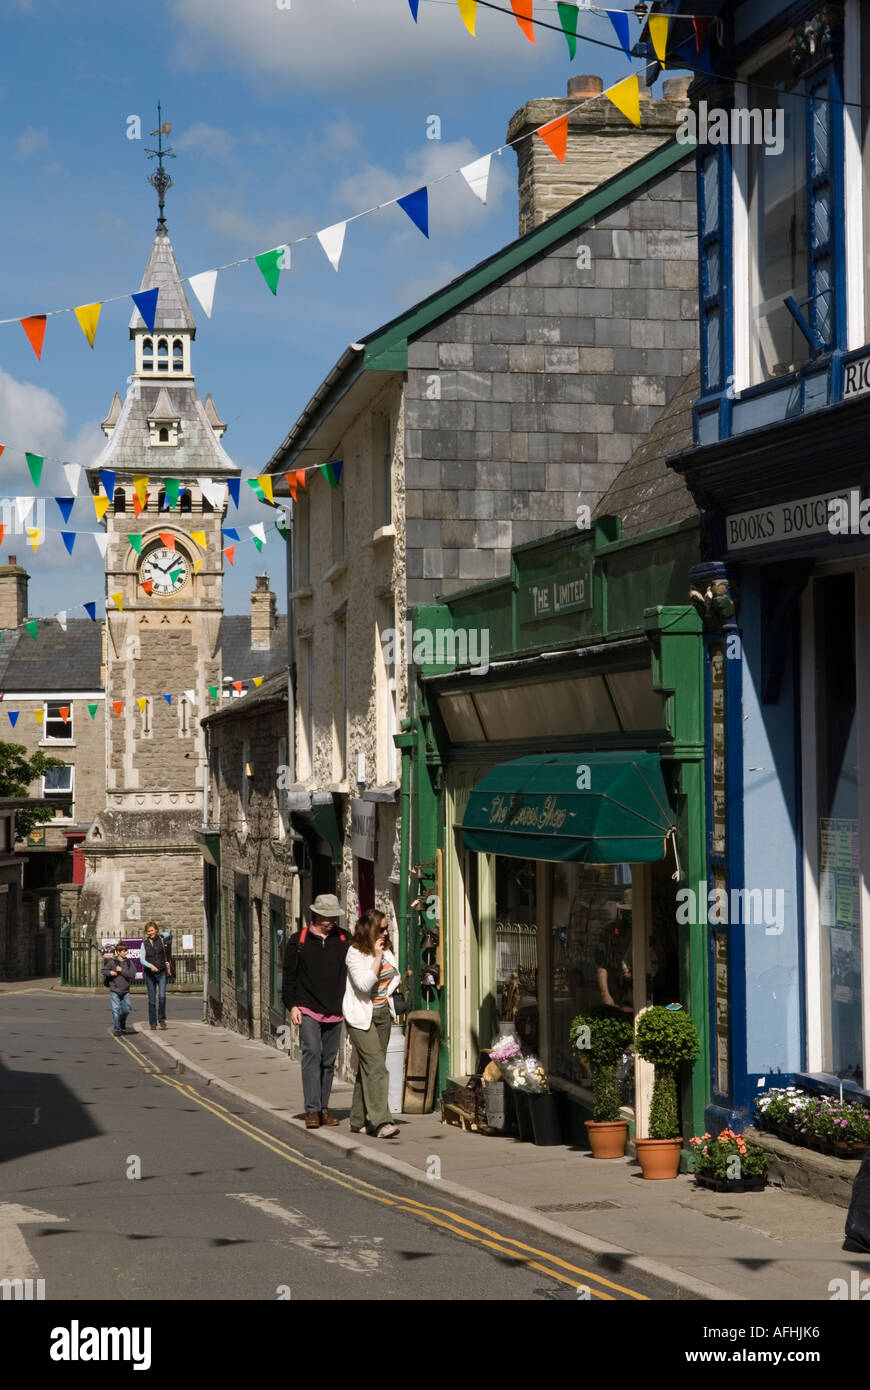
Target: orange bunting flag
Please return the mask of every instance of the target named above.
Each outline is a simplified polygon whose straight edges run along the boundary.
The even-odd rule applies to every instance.
[[[79,325],[91,348],[94,349],[95,336],[102,306],[100,302],[74,308],[74,313]]]
[[[639,80],[637,74],[633,74],[614,86],[605,90],[604,95],[636,126],[641,126],[639,96]]]
[[[20,322],[38,359],[41,360],[47,320],[46,315],[23,317]]]
[[[111,499],[105,496],[95,495],[93,499],[95,508],[96,518],[98,522],[102,520],[107,510],[111,504]]]
[[[475,25],[477,5],[477,0],[458,0],[458,4],[461,16],[466,27],[471,34],[475,35]]]
[[[147,503],[149,478],[145,476],[139,476],[133,478],[133,487],[141,508],[145,507]]]
[[[70,714],[70,706],[59,706],[59,713],[64,724],[68,723]]]
[[[0,524],[0,545],[2,545],[3,540],[5,533],[5,525]]]
[[[149,596],[152,594],[153,588],[153,581],[150,580],[142,582],[141,587],[145,593]]]
[[[138,495],[133,498],[134,513],[137,518],[147,506],[150,494],[146,492],[143,500],[140,501]]]
[[[159,533],[160,539],[167,548],[171,550],[175,550],[175,537],[173,533],[165,532],[167,533]]]
[[[119,611],[123,611],[123,605],[122,600],[123,596],[122,591],[118,591],[109,596]]]
[[[147,697],[137,697],[137,703],[140,710],[143,714],[147,706],[148,701]]]
[[[123,701],[112,701],[113,706],[116,716],[120,717],[121,713],[123,709]]]
[[[567,115],[548,123],[537,129],[537,133],[547,145],[560,163],[565,159],[567,147],[568,119]]]
[[[649,32],[654,51],[660,62],[665,63],[669,22],[669,16],[649,16],[648,23]]]
[[[0,457],[3,454],[5,447],[4,445],[0,445]]]
[[[243,686],[243,682],[239,681],[233,681],[232,684],[234,689],[239,693],[241,693]]]
[[[42,724],[44,716],[44,709],[34,710],[34,716],[38,724]]]
[[[205,549],[207,542],[206,533],[203,531],[190,531],[190,536],[201,549]]]
[[[260,475],[256,480],[269,502],[273,504],[273,479],[271,475]]]
[[[511,0],[511,4],[518,23],[525,35],[532,44],[536,43],[532,17],[533,13],[533,0]]]
[[[234,566],[234,561],[235,545],[225,548],[223,552],[226,556],[230,564]]]

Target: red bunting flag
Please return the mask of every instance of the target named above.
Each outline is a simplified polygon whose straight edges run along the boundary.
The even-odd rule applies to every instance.
[[[153,581],[150,580],[142,582],[141,586],[145,593],[149,596],[152,594],[153,588]]]
[[[234,566],[234,561],[235,545],[225,548],[223,552],[226,556],[230,564]]]
[[[5,446],[1,445],[0,446],[0,456],[2,456],[3,451],[4,453]]]
[[[117,716],[119,717],[123,709],[123,701],[113,701],[113,708]]]
[[[5,533],[5,525],[0,525],[0,545],[2,545],[3,540]]]
[[[41,360],[47,320],[46,315],[38,315],[21,318],[20,322],[38,359]]]
[[[58,710],[64,724],[66,724],[69,720],[70,710],[70,706],[60,706]]]
[[[512,8],[518,23],[527,38],[532,44],[536,43],[532,17],[533,13],[533,0],[511,0]]]
[[[134,495],[133,499],[134,513],[137,518],[147,506],[150,495],[147,491],[144,495],[144,502],[140,500],[139,495]]]
[[[697,54],[700,55],[705,42],[708,29],[710,23],[710,19],[705,17],[697,17],[692,20],[693,27],[695,32],[696,48]]]
[[[166,532],[168,533],[159,533],[160,539],[167,548],[171,550],[175,550],[175,537],[173,533]]]
[[[552,121],[537,129],[537,133],[547,145],[560,163],[566,158],[568,127],[568,117],[566,115]]]
[[[243,686],[243,682],[239,681],[233,681],[232,684],[234,689],[239,693],[241,693]]]

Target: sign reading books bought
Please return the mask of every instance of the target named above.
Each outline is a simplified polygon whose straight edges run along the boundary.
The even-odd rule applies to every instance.
[[[796,539],[806,535],[830,532],[831,509],[829,503],[836,499],[844,499],[848,507],[849,490],[845,489],[802,499],[790,500],[727,516],[725,520],[728,552],[768,545]]]

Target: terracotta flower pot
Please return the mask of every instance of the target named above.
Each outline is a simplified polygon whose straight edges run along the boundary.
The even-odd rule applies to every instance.
[[[585,1124],[593,1159],[613,1159],[623,1157],[628,1133],[628,1122],[624,1120],[612,1122],[598,1122],[586,1119]]]
[[[635,1138],[637,1158],[642,1170],[642,1175],[645,1179],[660,1180],[676,1178],[679,1170],[682,1138],[666,1139]]]

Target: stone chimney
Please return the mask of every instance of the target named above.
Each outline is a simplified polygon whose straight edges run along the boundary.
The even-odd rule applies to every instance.
[[[251,596],[251,644],[253,649],[264,650],[271,648],[272,637],[276,624],[276,596],[269,588],[269,576],[263,573],[255,578],[256,589]]]
[[[28,616],[28,586],[29,576],[26,570],[18,564],[15,555],[10,554],[6,565],[0,564],[0,630],[14,629],[21,625]]]
[[[634,126],[603,93],[603,79],[592,74],[569,78],[566,98],[532,99],[511,118],[507,134],[508,142],[530,134],[540,126],[569,112],[567,154],[561,165],[540,138],[523,139],[515,148],[518,160],[519,196],[519,234],[526,234],[568,205],[674,138],[680,110],[687,106],[690,78],[670,78],[663,81],[663,99],[653,99],[640,74],[641,127]],[[585,101],[580,110],[571,111]]]

